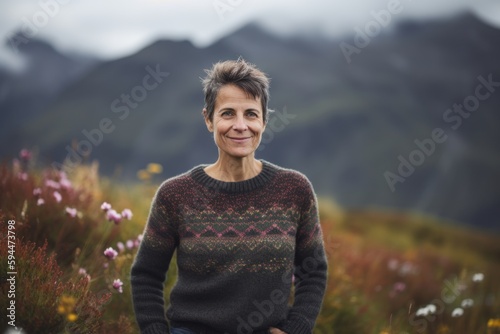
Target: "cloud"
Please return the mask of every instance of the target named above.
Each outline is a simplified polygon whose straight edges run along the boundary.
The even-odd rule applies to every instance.
[[[0,2],[0,24],[1,38],[5,41],[15,31],[21,29],[29,30],[29,24],[37,30],[36,37],[47,39],[60,49],[96,54],[104,58],[115,58],[129,54],[159,38],[178,39],[188,39],[200,46],[206,45],[249,22],[255,20],[276,33],[290,35],[298,32],[313,31],[328,36],[338,36],[352,31],[355,26],[362,25],[372,18],[369,13],[387,8],[388,0],[361,0],[345,2],[322,0],[310,0],[291,3],[284,0],[214,0],[206,1],[184,0],[129,0],[125,1],[113,0],[100,1],[94,0],[79,1],[73,0],[27,0],[23,1]],[[396,19],[437,17],[471,9],[493,22],[498,22],[500,17],[499,2],[494,0],[480,0],[473,2],[466,0],[390,0],[400,2],[404,9]]]

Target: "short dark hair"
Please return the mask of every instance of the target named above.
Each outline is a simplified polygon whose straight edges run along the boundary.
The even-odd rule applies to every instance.
[[[221,87],[225,85],[232,84],[238,87],[254,98],[260,98],[261,100],[263,115],[263,120],[265,124],[267,121],[268,112],[273,112],[267,108],[269,97],[269,79],[265,73],[260,70],[253,64],[246,62],[241,56],[237,61],[231,60],[215,63],[211,69],[206,69],[205,72],[207,75],[202,81],[205,98],[205,103],[204,107],[207,111],[207,116],[212,122],[217,95]]]

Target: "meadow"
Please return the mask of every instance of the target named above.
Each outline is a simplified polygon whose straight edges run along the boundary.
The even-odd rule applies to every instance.
[[[79,165],[67,173],[37,165],[31,152],[23,149],[18,158],[0,164],[0,215],[1,253],[0,308],[8,312],[1,319],[0,333],[7,333],[13,323],[27,334],[64,333],[137,333],[131,300],[129,273],[147,217],[151,199],[162,178],[162,167],[153,163],[138,172],[138,183],[122,183],[119,179],[100,176],[97,162]],[[398,334],[411,333],[434,334],[455,334],[500,333],[500,237],[413,212],[388,211],[376,208],[343,209],[330,199],[320,198],[320,216],[329,263],[329,274],[327,291],[314,333],[351,334],[355,333]],[[174,267],[168,274],[165,293],[167,303],[169,292],[175,281],[176,272]],[[12,300],[15,304],[14,318],[9,316]],[[16,272],[13,279],[9,272]]]

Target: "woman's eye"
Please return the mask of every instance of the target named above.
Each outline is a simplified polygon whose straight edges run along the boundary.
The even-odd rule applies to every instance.
[[[248,112],[247,115],[251,117],[258,117],[257,113],[253,112]]]
[[[230,111],[225,111],[220,115],[225,116],[231,116],[232,114],[232,112]]]

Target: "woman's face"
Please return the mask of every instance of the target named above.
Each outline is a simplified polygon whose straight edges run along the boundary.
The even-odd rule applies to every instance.
[[[219,91],[216,100],[212,121],[205,116],[205,120],[208,130],[214,133],[214,140],[219,149],[219,154],[226,154],[232,157],[242,158],[251,155],[257,148],[260,142],[262,134],[265,128],[263,118],[263,113],[260,98],[255,99],[238,87],[234,85],[224,85]],[[203,115],[207,115],[206,109]]]

